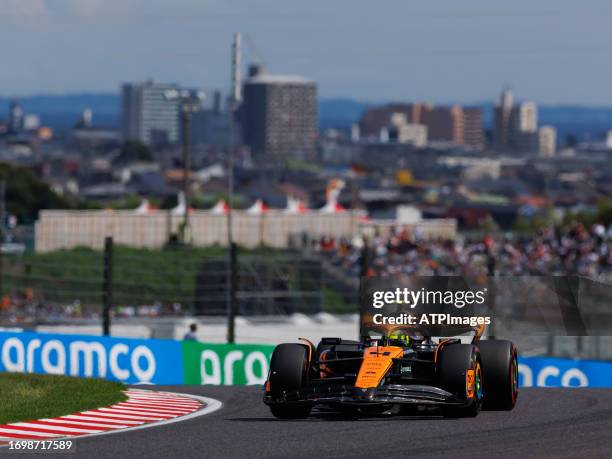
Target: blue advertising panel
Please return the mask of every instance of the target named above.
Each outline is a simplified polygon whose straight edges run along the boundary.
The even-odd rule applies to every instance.
[[[87,335],[68,335],[22,332],[0,332],[0,371],[100,377],[132,384],[139,383],[162,384],[182,384],[184,377],[181,342],[168,340],[119,338]]]
[[[519,385],[523,387],[612,387],[612,362],[564,359],[548,357],[519,357]]]
[[[0,371],[99,377],[131,384],[141,383],[150,384],[185,384],[185,374],[196,371],[194,362],[184,363],[182,342],[170,340],[121,338],[86,335],[65,335],[27,332],[0,332]],[[519,357],[519,383],[521,387],[612,387],[612,362],[564,359],[549,357]]]

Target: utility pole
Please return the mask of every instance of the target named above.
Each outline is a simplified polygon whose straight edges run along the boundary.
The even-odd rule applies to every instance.
[[[180,90],[174,89],[170,89],[165,92],[164,96],[166,100],[171,101],[178,100],[179,117],[181,130],[182,144],[183,182],[183,195],[185,207],[180,232],[182,242],[191,242],[191,233],[189,223],[189,210],[191,203],[190,185],[191,163],[191,116],[193,112],[197,112],[200,108],[205,95],[202,91],[193,89],[186,89]]]
[[[366,278],[369,277],[370,257],[370,250],[368,238],[364,238],[359,261],[360,268],[359,287],[358,297],[359,309],[359,334],[360,340],[364,334],[363,325],[364,321],[363,312],[362,297],[365,292],[365,286]]]
[[[227,224],[228,250],[227,292],[228,296],[227,301],[228,318],[227,329],[227,343],[235,343],[235,318],[237,310],[237,299],[236,297],[238,278],[237,247],[233,240],[232,217],[232,209],[234,189],[234,153],[236,141],[235,140],[235,114],[237,107],[241,100],[241,87],[240,76],[241,54],[241,37],[240,33],[235,33],[233,39],[231,57],[231,94],[229,100],[228,112],[229,120],[228,173],[228,201]]]
[[[3,255],[1,247],[5,242],[6,204],[6,182],[3,178],[0,181],[0,300],[2,299],[4,294],[3,285]]]
[[[191,238],[189,227],[189,210],[191,201],[190,196],[191,151],[190,146],[191,141],[190,136],[191,109],[189,100],[181,94],[180,105],[180,118],[181,124],[182,146],[183,180],[183,191],[185,207],[183,217],[182,229],[181,233],[183,242],[190,242]]]

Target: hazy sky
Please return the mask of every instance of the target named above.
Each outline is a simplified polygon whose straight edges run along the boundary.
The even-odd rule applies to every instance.
[[[222,89],[229,87],[229,50],[233,30],[245,33],[245,60],[261,59],[272,72],[301,74],[317,80],[322,97],[350,97],[363,100],[417,100],[470,102],[495,99],[504,83],[512,86],[517,97],[550,103],[612,104],[612,2],[608,0],[512,0],[436,0],[432,1],[388,0],[13,0],[0,0],[0,39],[3,57],[0,75],[0,95],[116,90],[121,81],[147,78]]]

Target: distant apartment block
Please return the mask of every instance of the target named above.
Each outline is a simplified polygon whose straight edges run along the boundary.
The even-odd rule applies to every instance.
[[[420,120],[428,129],[428,137],[430,141],[441,141],[450,142],[459,145],[464,145],[464,124],[462,107],[456,105],[451,107],[435,107],[431,105],[426,105],[422,111]]]
[[[480,148],[484,147],[483,120],[482,109],[477,107],[463,107],[463,126],[464,130],[463,135],[464,144]]]
[[[261,66],[251,66],[249,77],[244,83],[242,111],[243,142],[250,147],[255,157],[265,156],[282,159],[290,157],[305,159],[312,159],[316,157],[316,144],[318,127],[317,87],[314,82],[300,76],[289,76],[268,74]]]
[[[18,101],[11,101],[9,109],[8,127],[10,131],[14,133],[19,131],[23,128],[24,112],[21,106]]]
[[[533,102],[523,102],[512,108],[511,126],[514,132],[530,132],[532,133],[537,131],[538,120],[537,105]]]
[[[523,102],[512,108],[511,123],[511,147],[518,152],[533,153],[538,151],[537,105],[533,102]]]
[[[409,104],[391,104],[371,108],[366,111],[360,120],[359,127],[362,138],[380,139],[386,137],[381,135],[382,130],[388,130],[389,126],[393,125],[392,118],[401,114],[406,123],[417,126],[424,126],[426,130],[426,136],[429,141],[443,141],[461,145],[469,145],[479,147],[483,145],[482,120],[482,113],[480,108],[465,108],[458,105],[450,106],[435,106],[425,103],[413,103]]]
[[[556,142],[557,134],[556,129],[552,126],[545,125],[539,128],[538,133],[538,148],[540,155],[545,156],[554,156],[556,152]]]
[[[406,114],[402,113],[395,113],[391,116],[390,125],[386,127],[387,131],[388,140],[395,141],[399,143],[405,143],[414,145],[416,147],[422,147],[426,146],[428,138],[427,126],[420,124],[407,122]],[[383,128],[383,133],[385,128]]]
[[[381,106],[371,107],[364,113],[359,123],[360,136],[364,138],[379,138],[381,130],[388,127],[394,114],[403,114],[407,123],[417,123],[420,119],[420,112],[422,104],[418,103],[412,104],[401,104],[397,103]]]
[[[179,102],[177,98],[167,98],[168,91],[175,91],[180,90],[179,85],[154,82],[150,80],[145,82],[125,83],[122,87],[122,99],[121,132],[124,140],[138,140],[148,145],[175,143],[180,140],[179,116]]]
[[[511,118],[513,103],[513,96],[510,90],[504,90],[501,95],[499,103],[495,106],[494,113],[493,144],[498,148],[510,148],[511,142]]]
[[[528,101],[522,102],[515,105],[512,94],[509,90],[503,90],[500,101],[495,108],[494,118],[493,142],[494,146],[501,149],[510,150],[526,153],[534,153],[538,151],[538,109],[536,103]]]

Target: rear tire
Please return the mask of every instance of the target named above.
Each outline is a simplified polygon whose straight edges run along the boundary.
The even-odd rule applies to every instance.
[[[512,410],[515,406],[518,395],[518,373],[517,350],[512,342],[504,340],[485,340],[477,343],[482,358],[484,389],[485,394],[484,399],[484,408],[488,410]]]
[[[285,392],[298,390],[304,386],[307,381],[308,361],[308,349],[304,345],[292,343],[278,345],[275,349],[271,358],[269,378],[270,388],[270,392],[273,398],[281,398]],[[274,416],[281,419],[298,419],[307,417],[310,413],[312,406],[306,405],[292,405],[281,404],[270,406],[271,411]]]
[[[441,349],[437,366],[438,374],[442,388],[452,393],[461,399],[465,399],[469,402],[466,406],[458,407],[450,406],[444,407],[442,411],[444,416],[449,417],[474,417],[480,412],[483,400],[481,361],[478,348],[470,344],[450,344]],[[474,397],[469,397],[466,381],[466,375],[469,370],[473,370],[475,375],[475,380],[473,389],[474,393]]]

